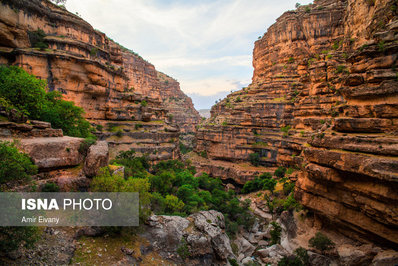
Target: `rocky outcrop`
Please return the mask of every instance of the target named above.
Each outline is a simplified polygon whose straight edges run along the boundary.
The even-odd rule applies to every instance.
[[[86,117],[97,129],[97,135],[104,140],[108,140],[113,136],[110,147],[112,157],[119,151],[133,148],[137,142],[144,143],[146,139],[155,139],[161,145],[145,145],[145,152],[150,153],[156,160],[176,158],[178,154],[178,143],[173,140],[179,133],[170,134],[158,126],[135,127],[136,124],[147,123],[153,121],[165,121],[170,125],[168,112],[163,102],[174,96],[178,99],[183,99],[184,104],[179,105],[176,112],[176,120],[185,128],[185,123],[194,122],[195,113],[192,104],[179,88],[177,83],[170,78],[170,87],[166,86],[161,77],[166,76],[157,72],[154,66],[132,51],[125,48],[108,38],[105,34],[93,29],[90,25],[79,17],[48,1],[35,0],[31,1],[19,0],[21,1],[2,1],[0,8],[0,63],[16,65],[22,67],[30,73],[47,81],[49,90],[56,90],[62,93],[64,99],[72,101],[77,105],[84,108]],[[119,138],[123,136],[131,138],[130,131],[139,131],[146,137],[135,142]],[[129,127],[129,131],[113,129],[121,124],[125,127]],[[167,146],[166,150],[163,145]]]
[[[224,216],[219,212],[211,210],[212,211],[203,211],[193,214],[186,218],[175,216],[151,216],[148,220],[148,227],[144,235],[151,243],[155,251],[158,251],[164,258],[173,259],[177,253],[185,259],[189,260],[191,265],[208,265],[217,262],[226,261],[226,259],[234,257],[230,244],[230,240],[224,231],[225,225]]]
[[[323,220],[335,224],[337,229],[350,236],[378,242],[390,246],[397,244],[398,208],[397,180],[398,175],[397,146],[397,92],[398,83],[396,70],[398,49],[397,42],[398,38],[397,1],[319,0],[308,6],[301,6],[297,10],[285,12],[255,44],[253,55],[254,70],[252,84],[240,91],[232,93],[212,108],[211,117],[197,132],[197,151],[213,160],[241,163],[249,161],[250,154],[257,152],[261,166],[294,166],[303,169],[297,181],[296,198]]]
[[[87,155],[85,159],[83,171],[87,177],[93,177],[97,175],[101,167],[106,167],[109,163],[109,154],[108,143],[104,141],[99,141],[93,145],[92,144],[88,150]]]

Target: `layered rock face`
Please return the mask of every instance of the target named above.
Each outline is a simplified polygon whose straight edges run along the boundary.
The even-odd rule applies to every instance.
[[[192,99],[183,93],[180,88],[179,82],[163,73],[158,72],[158,77],[160,81],[161,91],[160,91],[162,100],[164,105],[167,109],[169,113],[168,119],[176,124],[180,126],[181,133],[185,134],[194,133],[196,130],[196,125],[201,121],[201,117],[197,110],[193,107]]]
[[[203,127],[198,130],[198,152],[205,153],[213,161],[228,161],[237,163],[248,161],[250,153],[258,153],[261,165],[270,167],[279,165],[300,167],[303,171],[299,175],[296,192],[297,199],[324,220],[336,224],[336,228],[352,236],[361,236],[369,240],[381,242],[388,245],[396,245],[398,232],[398,178],[398,141],[397,132],[398,110],[398,83],[397,74],[398,38],[397,1],[387,1],[319,0],[308,6],[303,6],[294,11],[285,12],[255,44],[253,55],[254,74],[252,83],[249,87],[233,93],[212,108],[212,116]]]
[[[0,63],[18,65],[37,77],[47,80],[49,89],[62,92],[64,99],[72,101],[86,111],[85,115],[94,125],[98,125],[98,134],[101,138],[110,142],[112,151],[112,156],[121,150],[126,150],[142,144],[141,150],[152,155],[155,159],[159,159],[157,153],[163,158],[175,158],[178,154],[178,146],[174,140],[178,138],[178,132],[167,132],[165,121],[168,116],[167,111],[162,102],[175,93],[178,98],[186,97],[177,86],[170,87],[167,92],[163,92],[164,84],[154,66],[143,59],[137,54],[121,46],[110,39],[104,34],[94,29],[86,22],[79,17],[47,1],[2,1],[0,9]],[[178,121],[182,123],[191,123],[190,113],[193,106],[188,104],[179,106],[181,110],[188,107],[189,111],[180,112]],[[136,139],[132,138],[131,131],[143,133]],[[41,49],[33,48],[45,44]],[[183,118],[184,114],[188,114],[188,118]],[[107,134],[100,133],[107,130]]]

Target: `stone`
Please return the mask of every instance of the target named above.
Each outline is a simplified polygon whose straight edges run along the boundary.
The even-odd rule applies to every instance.
[[[30,123],[34,126],[32,127],[42,129],[51,128],[51,123],[42,121],[34,120],[30,120]]]
[[[65,136],[65,137],[34,138],[20,140],[19,148],[30,156],[35,164],[41,169],[50,169],[75,166],[83,162],[83,156],[79,153],[79,149],[80,145],[84,140],[80,138],[69,137]]]
[[[95,144],[91,145],[88,151],[87,155],[85,159],[83,170],[87,177],[93,177],[97,175],[99,171],[100,168],[108,165],[109,159],[109,154],[108,143],[105,141],[97,141]]]
[[[381,266],[394,265],[398,264],[398,252],[393,250],[387,250],[379,253],[375,256],[372,262],[372,265],[377,266]]]

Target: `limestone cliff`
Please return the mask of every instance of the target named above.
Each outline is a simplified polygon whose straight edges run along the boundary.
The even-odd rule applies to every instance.
[[[158,72],[158,77],[160,81],[160,85],[161,89],[160,94],[164,105],[169,112],[169,120],[179,125],[181,132],[186,134],[190,133],[194,133],[196,130],[196,125],[200,123],[201,118],[199,112],[193,107],[192,99],[183,93],[180,88],[179,82],[163,73]]]
[[[237,163],[248,162],[250,154],[257,153],[262,167],[272,167],[281,165],[298,167],[302,169],[297,182],[296,197],[302,204],[324,220],[335,224],[337,229],[352,236],[359,236],[389,245],[396,245],[398,241],[398,178],[398,139],[397,135],[398,111],[398,74],[396,69],[398,53],[398,2],[390,0],[360,1],[348,0],[319,0],[308,6],[301,6],[297,10],[285,12],[255,44],[253,55],[254,72],[251,86],[228,96],[211,109],[211,118],[197,131],[198,142],[197,151],[208,156],[214,163],[231,162]],[[214,173],[216,167],[201,167]],[[229,175],[227,171],[218,170],[217,174]],[[246,179],[236,179],[242,185]]]
[[[22,0],[14,1],[3,0],[0,7],[0,63],[18,65],[39,78],[47,80],[49,89],[61,91],[65,99],[73,101],[79,106],[83,107],[86,112],[85,116],[97,127],[100,138],[109,141],[111,149],[111,156],[115,155],[118,151],[133,148],[140,152],[150,153],[153,159],[162,159],[175,158],[178,154],[178,130],[166,120],[168,116],[167,109],[161,102],[174,94],[181,99],[184,95],[178,87],[170,87],[167,93],[163,92],[164,86],[154,66],[146,61],[137,54],[121,46],[77,16],[50,2],[37,0],[29,1]],[[180,123],[191,122],[191,118],[183,119],[183,114],[193,112],[192,105],[180,105],[180,109],[191,108],[185,112],[180,112]]]

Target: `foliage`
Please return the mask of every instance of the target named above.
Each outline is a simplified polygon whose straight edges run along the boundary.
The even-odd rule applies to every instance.
[[[257,177],[253,180],[249,181],[245,183],[241,192],[245,194],[248,193],[261,190],[267,190],[271,191],[271,193],[274,191],[277,181],[273,179],[270,173],[265,173]]]
[[[141,102],[141,106],[144,107],[146,107],[148,104],[146,100],[142,100]]]
[[[43,192],[59,192],[60,190],[59,186],[55,183],[51,182],[47,183],[46,183],[41,190]]]
[[[286,168],[285,168],[281,166],[280,166],[275,170],[274,175],[280,178],[283,178],[284,177],[286,172]]]
[[[2,97],[15,107],[15,108],[31,118],[36,119],[40,118],[41,113],[45,105],[45,96],[46,94],[45,89],[46,85],[45,81],[40,80],[29,74],[21,68],[13,66],[8,67],[4,66],[0,66],[0,96]]]
[[[37,119],[50,122],[53,128],[61,128],[65,135],[80,137],[87,137],[91,135],[90,132],[91,126],[88,121],[83,118],[84,112],[82,108],[75,106],[73,102],[62,100],[61,94],[55,91],[46,93],[46,82],[38,79],[31,75],[21,68],[13,66],[8,67],[0,66],[0,96],[15,108],[32,119]]]
[[[85,138],[91,136],[91,126],[89,122],[83,117],[84,111],[81,107],[75,106],[74,102],[62,100],[62,95],[58,92],[54,91],[46,94],[46,103],[40,116],[40,120],[50,122],[53,128],[61,128],[65,135],[77,137],[81,137]]]
[[[321,251],[329,250],[333,248],[335,245],[327,236],[320,232],[317,232],[314,237],[312,237],[309,241],[309,245]]]
[[[31,45],[31,47],[35,48],[39,48],[43,50],[49,47],[45,40],[46,35],[43,30],[39,28],[35,31],[28,31],[28,35]]]
[[[260,162],[260,155],[257,153],[253,153],[249,154],[249,160],[253,166],[259,166]]]
[[[166,207],[165,211],[172,214],[178,212],[179,212],[183,209],[185,205],[183,201],[182,201],[177,197],[173,195],[167,195],[165,198],[165,207]]]
[[[182,154],[186,154],[192,151],[193,149],[189,147],[184,145],[184,144],[180,142],[179,144],[180,150]]]
[[[180,242],[180,244],[178,248],[177,247],[177,252],[182,259],[184,260],[190,256],[190,254],[187,242],[186,242],[185,238],[182,238]]]
[[[37,166],[34,165],[31,160],[26,154],[19,152],[14,143],[4,142],[0,142],[0,183],[5,183],[11,180],[15,180],[26,179],[30,178],[30,176],[37,173]]]
[[[104,167],[100,169],[99,174],[95,177],[93,179],[91,183],[91,191],[96,192],[139,192],[139,203],[140,209],[139,213],[140,221],[144,222],[151,213],[150,206],[151,195],[149,191],[150,189],[150,184],[148,179],[144,178],[129,178],[125,179],[122,175],[118,174],[111,174],[109,167]]]
[[[21,245],[21,244],[27,248],[31,248],[36,241],[39,240],[40,236],[39,231],[37,227],[30,226],[28,227],[0,227],[0,250],[7,252],[13,251],[18,249]]]
[[[271,223],[272,227],[273,227],[270,231],[271,238],[271,242],[269,243],[272,245],[281,243],[280,242],[280,240],[282,229],[280,225],[274,221],[272,222]]]

